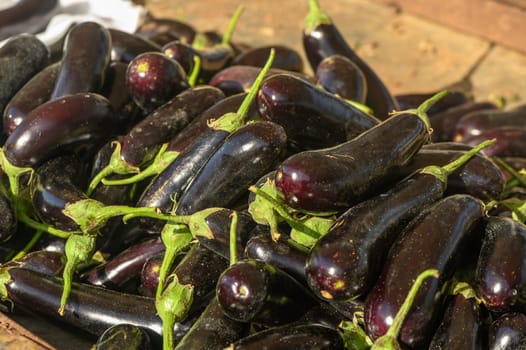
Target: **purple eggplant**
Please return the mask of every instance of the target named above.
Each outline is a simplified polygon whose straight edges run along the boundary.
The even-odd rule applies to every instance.
[[[136,29],[134,34],[144,39],[154,42],[159,45],[163,46],[170,42],[179,41],[186,43],[192,43],[196,34],[196,29],[189,24],[173,18],[165,18],[149,17],[144,20]]]
[[[488,350],[516,350],[526,348],[526,314],[519,312],[508,312],[510,313],[505,313],[496,318],[490,325],[488,331]]]
[[[149,40],[142,38],[137,35],[113,28],[108,28],[111,38],[112,47],[111,48],[111,61],[121,61],[125,63],[128,63],[141,54],[148,52],[160,52],[161,46]]]
[[[367,92],[367,82],[365,76],[358,66],[347,57],[337,54],[323,59],[317,66],[315,74],[317,79],[317,83],[326,90],[347,100],[355,101],[364,104],[366,100]]]
[[[289,71],[298,72],[303,72],[303,63],[302,58],[297,51],[287,46],[281,45],[269,45],[267,46],[260,46],[249,49],[235,56],[232,61],[231,65],[245,65],[259,67],[263,67],[269,55],[270,50],[274,48],[276,56],[272,67]]]
[[[35,34],[44,29],[52,17],[57,11],[59,7],[59,0],[19,0],[15,2],[8,2],[7,6],[2,6],[0,13],[0,41],[23,32]]]

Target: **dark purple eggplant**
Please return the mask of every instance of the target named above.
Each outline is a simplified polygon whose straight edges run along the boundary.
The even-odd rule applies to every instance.
[[[491,159],[481,154],[479,154],[470,159],[466,164],[458,169],[449,176],[448,181],[448,188],[446,194],[463,193],[472,195],[483,200],[501,198],[504,190],[504,178],[500,169]],[[421,168],[430,165],[443,166],[459,156],[466,151],[456,150],[451,151],[449,150],[431,149],[425,145],[412,157],[410,162],[396,170],[400,172],[398,176],[403,177],[407,176]]]
[[[344,56],[336,54],[325,58],[319,63],[316,69],[315,75],[317,79],[317,83],[326,90],[347,100],[355,101],[364,104],[366,100],[367,92],[367,82],[364,74],[356,64],[348,58]]]
[[[486,220],[482,245],[477,263],[474,285],[477,295],[482,301],[487,309],[497,312],[511,311],[524,305],[524,299],[526,295],[526,226],[520,222],[516,221],[511,218],[499,216],[491,216]]]
[[[235,65],[224,68],[211,77],[209,84],[219,88],[227,95],[231,95],[249,91],[260,71],[259,67],[244,65]],[[302,73],[284,70],[277,68],[271,68],[266,76],[269,77],[280,74],[288,74],[311,83],[315,84],[315,79]]]
[[[56,312],[60,305],[60,300],[63,287],[62,279],[56,278],[23,268],[9,268],[2,271],[2,287],[4,293],[1,298],[11,300],[15,306],[19,305],[33,310],[39,313],[79,328],[91,334],[99,336],[109,327],[119,323],[129,323],[150,329],[160,335],[162,327],[160,318],[157,316],[153,299],[131,294],[127,294],[85,284],[73,282],[71,295],[63,317]]]
[[[325,211],[344,210],[376,192],[389,183],[394,183],[402,179],[395,177],[397,168],[409,162],[411,158],[430,137],[430,133],[426,121],[416,114],[404,112],[393,116],[350,140],[333,147],[304,151],[291,156],[281,163],[277,169],[275,181],[277,187],[283,195],[286,202],[294,208],[311,211]]]
[[[363,201],[352,207],[339,216],[328,231],[316,243],[309,253],[305,267],[310,287],[320,297],[329,300],[351,300],[364,295],[372,286],[380,273],[389,249],[404,227],[425,208],[442,198],[446,192],[449,175],[465,163],[483,147],[487,147],[491,142],[486,142],[470,152],[441,167],[437,166],[427,166],[414,173],[392,187],[388,191]]]
[[[504,110],[495,109],[475,111],[463,116],[456,124],[454,131],[453,139],[456,141],[462,141],[481,134],[491,129],[500,128],[507,128],[511,129],[516,128],[524,128],[524,121],[526,118],[526,104],[521,104],[513,108]]]
[[[151,17],[145,19],[136,29],[134,34],[144,39],[154,42],[159,45],[163,46],[170,42],[176,41],[180,41],[184,43],[192,43],[196,34],[196,30],[189,24],[173,18],[163,18]]]
[[[6,8],[4,5],[0,11],[0,41],[21,33],[29,33],[36,34],[45,28],[52,17],[57,11],[59,7],[59,0],[19,0],[14,2],[8,2]]]
[[[32,110],[50,99],[55,83],[56,78],[60,67],[57,62],[48,66],[35,75],[11,98],[4,111],[3,116],[3,123],[5,134],[10,135],[13,131]]]
[[[140,277],[140,281],[139,285],[137,289],[138,294],[149,297],[155,297],[157,289],[159,282],[159,276],[161,268],[164,255],[164,251],[151,257],[146,261],[142,267]],[[177,254],[173,261],[173,265],[177,266],[185,255],[187,251],[184,251]],[[171,273],[173,269],[172,270],[167,273]]]
[[[247,259],[238,261],[229,267],[222,273],[217,282],[216,292],[218,301],[224,313],[230,318],[243,322],[251,322],[268,326],[282,325],[296,320],[304,314],[317,303],[315,299],[305,287],[299,283],[292,277],[281,270],[265,262],[258,260]]]
[[[91,284],[111,289],[119,290],[125,283],[139,276],[143,266],[148,259],[158,253],[164,251],[164,245],[159,237],[158,237],[130,246],[106,263],[98,266],[90,270],[87,274],[86,281]]]
[[[55,251],[39,250],[35,250],[17,258],[9,261],[1,265],[0,269],[15,267],[32,270],[50,276],[59,276],[63,271],[65,264],[65,256],[63,253]]]
[[[68,95],[87,92],[101,93],[102,86],[105,79],[106,70],[110,61],[111,47],[111,38],[107,29],[101,25],[95,22],[81,22],[72,27],[68,32],[64,46],[64,50],[60,65],[59,71],[51,97],[52,100]]]
[[[342,99],[303,80],[288,74],[279,74],[268,78],[264,81],[258,94],[257,103],[260,114],[264,119],[278,123],[285,128],[290,143],[294,144],[301,149],[313,149],[333,146],[353,138],[379,123],[378,119],[365,113]]]
[[[233,342],[247,335],[250,327],[249,323],[235,321],[224,314],[215,296],[210,301],[208,305],[185,335],[176,346],[174,350],[193,350],[197,349],[218,350],[222,350]]]
[[[144,39],[137,35],[113,28],[108,28],[111,38],[112,47],[111,50],[111,57],[112,61],[121,61],[125,63],[128,63],[141,54],[148,52],[161,52],[161,46],[149,40]]]
[[[97,340],[93,347],[94,350],[119,350],[123,349],[132,350],[154,350],[154,347],[147,331],[139,326],[130,324],[116,324],[116,325],[109,327]]]
[[[416,277],[424,271],[430,269],[436,269],[439,274],[438,279],[426,280],[418,291],[410,309],[403,323],[398,339],[403,346],[414,348],[425,348],[430,342],[441,313],[444,296],[443,286],[453,275],[459,266],[461,258],[479,238],[477,227],[484,215],[484,206],[483,202],[469,195],[454,195],[445,198],[425,209],[406,226],[392,246],[382,271],[371,290],[367,293],[364,311],[364,317],[367,334],[374,340],[386,333],[399,309],[404,301]]]
[[[131,128],[121,139],[121,146],[116,148],[107,166],[93,177],[88,189],[88,193],[92,192],[103,178],[114,172],[120,174],[138,172],[138,167],[152,159],[163,143],[167,142],[188,125],[191,121],[208,108],[224,97],[223,93],[219,89],[207,86],[200,86],[194,88],[190,88],[176,96],[166,103],[159,107]]]
[[[270,45],[266,46],[258,46],[245,51],[235,56],[230,64],[235,65],[245,65],[259,67],[263,67],[269,55],[270,50],[273,48],[276,56],[272,67],[289,71],[298,72],[302,73],[304,68],[302,58],[298,52],[292,48],[282,45]]]
[[[5,241],[10,239],[16,232],[18,227],[18,222],[15,216],[13,205],[8,197],[4,193],[0,193],[0,244]]]
[[[100,95],[92,93],[80,93],[47,102],[32,110],[8,138],[3,146],[5,156],[9,162],[18,167],[35,166],[57,154],[66,151],[82,150],[84,154],[98,147],[116,134],[118,129],[111,105],[107,99]]]
[[[366,105],[373,109],[374,114],[378,119],[383,120],[387,118],[390,112],[400,109],[397,101],[390,93],[387,86],[383,83],[381,79],[367,63],[361,58],[356,53],[346,41],[344,37],[328,15],[321,10],[317,0],[309,0],[310,11],[305,20],[306,24],[303,33],[303,46],[308,60],[313,71],[316,71],[318,65],[323,59],[336,54],[339,54],[348,58],[356,64],[363,73],[367,82],[367,90]]]
[[[440,101],[432,107],[430,109],[428,113],[430,117],[437,113],[442,112],[450,108],[458,106],[470,102],[470,100],[467,94],[461,91],[449,91],[451,92]],[[401,110],[416,108],[419,105],[424,101],[432,96],[439,91],[430,91],[432,92],[409,93],[401,95],[396,95],[395,97],[399,105]]]
[[[285,350],[291,349],[304,350],[318,349],[319,350],[343,350],[346,348],[342,337],[337,329],[317,324],[291,324],[267,329],[250,335],[235,342],[224,349],[229,350],[258,350],[262,349]]]
[[[496,139],[496,142],[490,147],[484,150],[484,154],[490,157],[526,157],[526,128],[520,127],[504,127],[500,128],[495,128],[482,131],[480,134],[471,136],[464,138],[461,142],[471,146],[478,143],[480,140],[487,139]]]
[[[20,34],[10,38],[0,49],[0,75],[2,78],[0,81],[0,112],[3,113],[6,106],[9,101],[17,92],[21,88],[37,73],[47,66],[49,62],[49,51],[46,45],[34,35],[30,34]]]
[[[472,350],[480,350],[484,349],[484,345],[485,327],[481,307],[476,298],[465,296],[461,292],[450,297],[446,302],[444,314],[441,322],[436,330],[429,346],[429,350],[455,349]]]
[[[454,140],[455,129],[460,120],[465,116],[476,111],[481,111],[496,110],[497,106],[493,102],[485,101],[478,102],[472,101],[474,102],[468,102],[448,108],[440,112],[433,114],[430,118],[431,125],[433,129],[432,142],[450,141]]]
[[[178,40],[169,42],[162,47],[161,50],[162,53],[176,61],[182,66],[182,67],[188,76],[194,67],[196,54],[191,46]]]
[[[517,350],[526,348],[526,315],[519,312],[510,312],[501,315],[490,324],[488,331],[488,350]]]
[[[140,106],[145,112],[150,112],[167,102],[181,92],[189,87],[186,73],[182,67],[178,62],[159,52],[148,52],[138,55],[129,62],[126,77],[126,85],[136,104]]]
[[[276,123],[268,122],[254,122],[241,127],[229,135],[221,145],[200,169],[187,186],[177,203],[175,211],[179,215],[187,215],[211,207],[228,207],[234,205],[239,198],[248,193],[248,187],[263,175],[271,170],[279,161],[285,149],[286,141],[286,135],[284,129]]]

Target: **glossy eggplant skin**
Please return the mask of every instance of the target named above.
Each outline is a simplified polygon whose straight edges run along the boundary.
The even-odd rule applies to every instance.
[[[491,216],[486,219],[483,239],[479,257],[477,262],[474,285],[477,295],[482,301],[487,309],[496,312],[502,312],[511,311],[523,305],[526,294],[526,225],[507,217],[497,216]]]
[[[284,127],[290,142],[301,149],[315,149],[333,146],[353,138],[379,123],[377,119],[365,113],[338,97],[296,77],[286,74],[279,74],[268,78],[264,81],[258,93],[257,103],[260,114],[264,119],[278,123]]]
[[[382,269],[388,251],[404,227],[418,214],[425,208],[441,198],[446,190],[446,184],[433,175],[417,173],[398,183],[388,191],[379,195],[363,201],[352,207],[339,216],[327,233],[321,237],[309,253],[305,266],[309,286],[320,297],[327,300],[349,300],[365,295],[374,284]]]
[[[36,311],[41,314],[54,318],[94,335],[99,336],[109,327],[119,323],[128,323],[147,328],[158,334],[161,334],[162,326],[160,318],[156,314],[154,299],[131,294],[118,292],[77,282],[73,283],[70,297],[63,316],[58,315],[58,311],[63,285],[62,279],[49,276],[23,268],[10,268],[3,271],[10,277],[4,284],[7,293],[6,297],[13,301],[14,305],[19,305]]]
[[[374,193],[379,191],[389,182],[394,183],[402,179],[395,177],[397,168],[409,162],[411,158],[430,137],[424,121],[414,114],[403,113],[393,116],[351,140],[329,148],[305,151],[292,155],[278,166],[275,178],[276,185],[283,195],[286,202],[295,208],[314,211],[323,211],[344,210]]]
[[[31,34],[19,34],[9,39],[0,49],[0,75],[2,78],[0,81],[0,110],[3,114],[5,107],[9,101],[23,85],[33,77],[37,73],[48,65],[49,61],[49,51],[46,45],[35,36]]]
[[[187,215],[209,207],[229,207],[235,204],[238,199],[248,193],[248,187],[263,175],[271,170],[279,161],[285,149],[287,138],[285,131],[280,125],[270,122],[256,122],[247,124],[230,134],[221,145],[195,175],[182,194],[176,206],[175,213],[181,215]]]
[[[357,65],[366,77],[367,85],[367,92],[366,105],[373,109],[375,115],[378,119],[383,120],[387,118],[389,113],[395,110],[399,110],[398,103],[386,86],[372,68],[361,58],[356,53],[349,45],[337,27],[331,23],[321,23],[308,32],[304,31],[303,36],[303,46],[308,60],[313,71],[315,71],[320,62],[325,58],[337,54],[347,57]]]
[[[443,111],[433,114],[430,120],[433,131],[432,136],[432,141],[436,142],[453,141],[456,126],[463,117],[477,111],[483,111],[496,110],[497,106],[493,103],[488,101],[474,101],[472,102],[468,102],[448,108]]]
[[[236,321],[226,316],[223,312],[216,298],[214,296],[205,309],[186,334],[180,341],[175,348],[175,350],[193,350],[197,349],[218,350],[222,350],[230,344],[248,334],[250,324],[243,322]]]
[[[488,331],[488,350],[512,350],[523,349],[526,345],[526,315],[519,312],[509,312],[501,315],[490,324]]]
[[[56,157],[45,162],[35,170],[35,178],[31,185],[31,200],[36,213],[41,221],[62,230],[69,231],[74,231],[79,229],[79,225],[63,213],[67,204],[74,203],[81,200],[87,199],[87,197],[81,189],[83,181],[79,181],[83,176],[82,167],[79,159],[71,155]]]
[[[7,139],[4,145],[4,151],[7,158],[13,165],[21,167],[35,166],[52,157],[65,151],[69,152],[82,149],[85,154],[95,149],[117,134],[118,128],[111,105],[105,97],[94,93],[81,93],[63,97],[43,104],[31,111],[22,122]]]
[[[247,259],[238,261],[229,267],[222,273],[217,282],[216,291],[218,301],[225,314],[232,319],[244,322],[251,322],[269,327],[281,325],[295,321],[313,307],[317,302],[307,289],[288,274],[265,262],[258,260]]]
[[[196,56],[194,49],[189,45],[185,44],[179,40],[175,40],[167,43],[161,48],[161,52],[179,63],[188,76],[194,66],[194,61]]]
[[[157,108],[151,113],[139,122],[123,137],[122,142],[121,159],[130,165],[139,166],[146,160],[153,156],[160,146],[171,139],[180,131],[190,123],[193,119],[220,100],[224,98],[224,94],[217,88],[206,86],[199,86],[182,92],[163,105]]]
[[[19,125],[28,113],[35,108],[49,100],[52,92],[59,69],[59,62],[46,67],[32,77],[10,100],[3,113],[3,122],[4,130],[7,135],[11,134],[15,128]]]
[[[120,253],[105,264],[93,268],[87,275],[86,281],[91,284],[111,289],[118,290],[128,281],[139,276],[144,264],[148,259],[156,254],[164,251],[164,245],[159,236],[136,244],[129,247]]]
[[[91,92],[100,93],[104,82],[106,70],[110,61],[111,49],[111,37],[107,29],[101,25],[95,22],[80,22],[70,29],[66,37],[61,65],[51,97],[52,100],[68,95],[85,92]]]
[[[45,28],[47,24],[58,8],[59,2],[58,0],[18,0],[10,6],[4,7],[0,11],[0,41],[23,32],[35,34]]]
[[[461,294],[457,294],[447,299],[444,313],[442,320],[435,333],[429,346],[429,350],[440,350],[444,349],[461,350],[483,350],[485,342],[483,338],[486,335],[481,307],[475,298],[467,298]]]
[[[174,41],[180,41],[189,44],[193,42],[197,31],[190,24],[171,18],[159,18],[153,17],[151,18],[146,18],[137,28],[134,34],[142,38],[153,42],[162,46]]]
[[[269,46],[260,46],[249,49],[235,56],[232,61],[231,65],[245,65],[259,67],[263,67],[269,56],[271,48],[275,50],[275,56],[272,67],[289,71],[298,72],[303,72],[303,68],[304,68],[302,59],[299,53],[292,48],[282,45],[271,45]]]
[[[233,210],[224,208],[221,209],[212,213],[205,218],[205,222],[214,238],[209,238],[199,235],[197,238],[201,245],[209,249],[226,259],[230,259],[229,243],[230,235],[230,230],[232,219]],[[241,255],[247,242],[251,236],[253,229],[256,225],[249,213],[245,211],[237,211],[238,219],[236,234],[238,255]]]
[[[461,141],[474,136],[477,136],[491,129],[500,128],[523,128],[526,115],[526,104],[521,104],[511,109],[503,110],[496,109],[476,111],[470,113],[462,117],[455,126],[454,135],[454,141]]]
[[[289,349],[306,350],[314,349],[323,350],[344,350],[345,348],[342,338],[337,329],[317,324],[291,324],[267,329],[250,335],[237,341],[227,348],[230,350],[258,350],[262,349],[285,350]]]
[[[471,146],[473,146],[487,139],[496,139],[496,142],[482,151],[485,154],[490,157],[526,157],[526,128],[520,127],[504,127],[500,128],[495,128],[482,131],[480,134],[471,136],[464,138],[461,142]]]
[[[17,259],[9,261],[1,265],[1,268],[8,268],[15,267],[32,270],[50,276],[59,276],[63,270],[66,262],[66,258],[64,254],[56,251],[38,250],[34,250]]]
[[[465,164],[448,176],[448,182],[447,195],[458,193],[463,193],[472,195],[483,200],[494,199],[500,199],[504,190],[504,177],[498,166],[489,158],[483,155],[478,154],[473,157]],[[399,176],[404,177],[409,175],[415,171],[429,165],[433,165],[442,166],[452,161],[462,155],[466,151],[460,150],[452,150],[432,149],[424,145],[412,158],[408,164],[398,168]]]
[[[119,350],[123,349],[132,350],[153,350],[154,348],[151,340],[146,330],[135,325],[127,324],[118,324],[107,329],[97,340],[93,348],[95,350]]]
[[[450,108],[464,104],[471,101],[465,93],[460,91],[451,91],[436,103],[428,110],[428,115],[431,117],[436,114],[444,111]],[[436,91],[417,93],[410,93],[402,95],[395,95],[401,110],[411,109],[416,108],[427,99],[438,93],[438,90]]]
[[[282,270],[292,276],[298,281],[305,284],[306,283],[305,264],[307,258],[307,254],[297,249],[295,249],[286,243],[281,241],[273,241],[269,232],[262,232],[264,233],[259,233],[250,238],[246,244],[244,254],[246,258],[260,260],[270,264]]]
[[[481,239],[477,227],[484,215],[484,204],[480,200],[468,195],[452,195],[444,198],[423,211],[409,223],[392,246],[381,273],[371,290],[367,293],[364,310],[365,329],[368,335],[374,340],[385,333],[404,300],[416,277],[426,269],[435,268],[439,273],[439,278],[424,281],[405,320],[398,338],[402,346],[413,348],[424,348],[429,344],[440,315],[444,298],[443,286],[454,274],[461,261],[462,255],[469,252],[470,246]]]
[[[341,55],[334,55],[325,58],[317,66],[315,74],[318,84],[328,91],[345,99],[365,104],[367,93],[367,82],[364,74],[356,64],[346,57]]]
[[[147,52],[161,52],[161,46],[149,40],[144,39],[137,35],[113,28],[108,28],[111,38],[112,47],[111,48],[111,61],[120,61],[128,63],[140,54]]]

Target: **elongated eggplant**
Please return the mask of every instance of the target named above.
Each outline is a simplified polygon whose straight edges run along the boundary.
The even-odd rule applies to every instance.
[[[497,312],[511,311],[523,305],[526,294],[526,280],[523,276],[526,272],[526,225],[507,217],[497,216],[491,216],[486,221],[482,245],[477,263],[474,286],[478,296],[489,310]]]
[[[286,135],[284,129],[276,123],[268,122],[258,122],[246,124],[230,134],[189,183],[178,202],[176,208],[176,215],[186,215],[210,207],[230,207],[242,196],[248,193],[248,186],[272,169],[279,161],[285,149],[286,141]]]
[[[501,315],[490,324],[488,331],[488,350],[514,350],[526,347],[526,315],[520,312],[509,312]]]
[[[226,316],[223,312],[215,296],[210,301],[208,305],[185,335],[176,346],[174,350],[193,350],[198,349],[219,350],[223,350],[226,346],[248,334],[250,326],[248,323],[236,321]]]
[[[511,109],[503,110],[495,109],[475,111],[463,116],[458,122],[455,127],[453,139],[456,141],[461,141],[474,136],[478,136],[488,130],[498,128],[508,128],[512,129],[517,127],[521,129],[524,125],[524,119],[526,116],[526,104],[521,104]]]
[[[429,346],[429,350],[453,349],[478,350],[482,350],[485,343],[484,339],[485,333],[484,321],[480,304],[474,297],[467,297],[460,293],[452,296],[447,300],[443,318],[436,331]]]
[[[118,126],[114,117],[111,105],[107,99],[100,95],[92,93],[79,93],[44,103],[30,112],[22,122],[7,139],[4,145],[5,156],[13,165],[21,167],[35,166],[65,150],[70,151],[81,149],[86,153],[90,152],[114,136],[118,131]]]
[[[137,35],[113,28],[108,28],[111,38],[112,47],[111,48],[111,61],[120,61],[128,63],[140,54],[147,52],[160,52],[161,46],[149,40],[142,38]]]
[[[342,55],[348,58],[358,66],[365,76],[367,83],[367,90],[366,105],[373,109],[375,117],[381,120],[386,119],[391,111],[399,110],[397,102],[381,79],[371,67],[361,58],[356,53],[346,41],[344,37],[328,15],[321,10],[316,0],[309,0],[310,11],[305,20],[306,24],[303,33],[303,45],[307,57],[313,71],[316,71],[318,65],[323,59],[336,54]]]
[[[501,198],[504,190],[504,178],[500,169],[491,159],[481,154],[479,154],[470,159],[466,164],[462,166],[451,174],[448,179],[448,188],[446,194],[464,193],[472,195],[483,200]],[[425,144],[412,158],[410,162],[396,170],[400,172],[399,176],[403,177],[407,176],[421,168],[430,165],[434,165],[443,166],[454,159],[459,157],[466,150],[450,150],[432,149]]]
[[[138,285],[137,290],[138,294],[149,297],[155,297],[157,290],[159,282],[159,276],[164,256],[164,251],[149,258],[143,265],[141,270],[139,286]],[[173,262],[173,266],[177,266],[181,261],[184,257],[187,252],[188,251],[184,251],[177,254]],[[173,270],[172,268],[169,272],[169,275]]]
[[[430,108],[428,112],[430,117],[437,113],[442,112],[450,108],[464,104],[470,102],[469,98],[464,92],[460,91],[450,91],[450,93],[438,102],[434,106]],[[428,92],[409,93],[401,95],[396,95],[395,97],[399,105],[401,110],[416,108],[419,105],[424,101],[434,95],[437,91],[432,91]]]
[[[59,7],[59,0],[19,0],[14,2],[9,2],[7,7],[3,6],[0,12],[0,41],[21,33],[28,33],[35,34],[44,29],[52,17],[57,11]]]
[[[64,51],[54,89],[51,96],[51,100],[72,94],[87,92],[101,93],[102,88],[107,68],[110,60],[111,48],[111,38],[107,29],[101,25],[95,22],[81,22],[72,27],[67,34],[64,46]]]
[[[295,50],[287,46],[281,45],[271,45],[267,46],[260,46],[249,49],[235,56],[230,64],[235,65],[245,65],[259,67],[263,67],[269,55],[270,50],[274,48],[276,56],[274,61],[272,67],[289,71],[298,72],[303,72],[303,62],[299,53]]]
[[[497,106],[493,103],[488,101],[481,101],[479,102],[468,102],[448,108],[443,111],[435,113],[430,118],[431,125],[433,129],[432,140],[433,142],[448,141],[453,141],[456,127],[459,122],[463,117],[476,111],[481,111],[496,110]]]
[[[268,326],[282,325],[296,320],[304,314],[317,303],[315,299],[306,288],[289,275],[273,266],[263,261],[247,259],[241,260],[230,266],[223,272],[217,282],[216,292],[218,301],[224,313],[230,318],[243,322],[251,322]]]
[[[148,332],[144,329],[138,326],[129,324],[116,324],[116,325],[109,327],[97,340],[93,348],[95,350],[117,350],[121,349],[138,350],[153,350],[154,348]]]
[[[264,81],[258,94],[257,103],[260,114],[264,119],[278,123],[284,127],[290,142],[296,145],[301,149],[308,149],[330,147],[351,139],[363,132],[378,124],[378,119],[361,111],[357,108],[342,99],[303,80],[287,74],[279,74],[268,78]]]
[[[105,264],[97,266],[87,273],[86,281],[91,284],[103,287],[117,290],[128,281],[139,276],[143,266],[148,259],[158,253],[164,251],[164,245],[159,237],[157,237],[131,246],[117,255]]]
[[[40,273],[51,276],[59,276],[63,271],[65,264],[65,256],[63,253],[55,251],[39,250],[35,250],[18,258],[5,263],[1,265],[1,269],[14,267],[27,269],[39,272]]]
[[[163,46],[170,42],[176,41],[180,41],[188,44],[192,43],[196,34],[196,29],[188,23],[172,18],[163,18],[151,17],[145,19],[135,30],[134,34],[144,39],[154,42],[159,45]]]
[[[35,75],[11,98],[4,111],[3,118],[4,131],[8,135],[12,133],[13,131],[32,110],[50,99],[55,83],[56,78],[60,67],[58,63],[55,63],[48,66]]]
[[[106,329],[118,323],[129,323],[150,329],[160,335],[162,327],[160,318],[157,316],[153,299],[136,295],[123,293],[85,284],[74,282],[72,286],[71,295],[63,317],[56,312],[59,307],[63,284],[62,279],[51,277],[31,270],[20,268],[10,268],[2,271],[2,285],[4,292],[2,298],[11,300],[13,304],[31,308],[39,313],[59,320],[97,336],[101,335]]]
[[[367,333],[374,340],[386,333],[415,279],[422,272],[431,268],[439,270],[439,279],[427,279],[420,288],[403,324],[398,339],[403,346],[414,347],[425,347],[429,344],[438,321],[444,296],[443,285],[452,277],[460,263],[460,259],[469,249],[469,245],[481,238],[476,228],[484,216],[484,206],[483,202],[469,195],[454,195],[445,198],[424,210],[407,225],[391,248],[381,274],[372,289],[367,293],[364,318]]]
[[[178,40],[177,40],[166,43],[161,49],[161,52],[179,63],[188,76],[193,68],[195,63],[196,55],[194,50],[191,45],[188,45]]]
[[[358,66],[347,57],[340,55],[334,55],[324,58],[318,65],[315,74],[318,82],[324,89],[345,99],[358,102],[364,104],[366,100],[367,92],[367,82],[365,76]]]
[[[409,113],[401,113],[388,119],[348,141],[333,147],[300,152],[291,156],[281,163],[277,169],[275,180],[276,185],[289,205],[305,210],[324,211],[343,210],[378,191],[389,182],[393,183],[402,178],[395,178],[395,168],[408,163],[411,158],[430,137],[426,124],[418,115]]]
[[[0,49],[0,75],[2,78],[0,81],[0,110],[3,114],[5,107],[9,101],[23,85],[33,77],[33,76],[49,64],[49,51],[46,45],[35,36],[31,34],[19,34],[9,39]]]
[[[326,350],[341,350],[345,349],[344,342],[339,332],[334,328],[329,327],[316,324],[293,324],[270,328],[250,335],[235,342],[225,349],[232,350],[255,350],[269,348],[267,349],[280,350],[292,349],[305,350],[313,349]]]
[[[526,128],[520,127],[503,127],[501,128],[495,128],[482,131],[480,134],[467,137],[462,140],[463,143],[472,146],[485,139],[496,139],[496,143],[484,150],[485,154],[490,157],[526,157]]]

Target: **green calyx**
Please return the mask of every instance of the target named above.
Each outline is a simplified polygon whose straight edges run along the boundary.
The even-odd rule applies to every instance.
[[[11,277],[9,273],[9,269],[7,268],[0,268],[0,299],[3,300],[9,300],[8,292],[7,289],[6,285],[11,281]]]
[[[264,79],[271,67],[275,56],[275,50],[271,48],[269,57],[266,63],[256,78],[249,92],[238,109],[236,113],[228,113],[219,118],[208,123],[209,127],[216,130],[223,130],[231,133],[235,131],[245,124],[245,120],[251,105],[254,101]]]
[[[309,7],[309,11],[305,19],[305,26],[304,33],[309,34],[312,32],[320,25],[324,24],[328,25],[332,24],[331,18],[324,12],[322,10],[317,0],[308,0]]]
[[[197,212],[191,215],[188,224],[189,229],[192,234],[193,238],[200,236],[210,240],[214,239],[214,236],[206,220],[208,216],[223,209],[218,207],[211,207],[213,208],[208,208]]]

